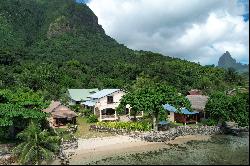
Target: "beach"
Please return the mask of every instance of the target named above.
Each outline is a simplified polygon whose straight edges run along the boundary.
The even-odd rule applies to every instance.
[[[167,148],[171,145],[168,144],[181,144],[194,140],[203,140],[205,141],[210,139],[210,136],[198,135],[190,135],[186,136],[178,137],[174,140],[173,140],[166,142],[148,142],[126,136],[117,135],[117,136],[99,138],[81,139],[78,140],[78,148],[74,150],[68,150],[65,152],[74,152],[74,156],[71,156],[70,163],[75,165],[80,164],[86,164],[92,161],[100,160],[104,158],[120,155],[126,155],[135,153],[139,153],[157,150],[165,148]],[[58,161],[56,161],[52,164],[58,164]]]

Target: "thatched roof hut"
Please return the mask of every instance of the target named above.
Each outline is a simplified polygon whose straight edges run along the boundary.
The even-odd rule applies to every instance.
[[[58,101],[52,101],[48,108],[47,108],[43,110],[44,112],[49,113],[51,114],[53,118],[67,118],[69,120],[77,116],[77,114],[69,108],[63,105]]]
[[[50,105],[49,104],[48,108],[44,109],[43,112],[50,113],[56,108],[60,106],[61,104],[62,106],[61,102],[57,101],[52,101]]]
[[[187,97],[189,100],[191,104],[192,109],[193,109],[200,112],[204,111],[206,103],[207,103],[209,97],[208,96],[200,95],[187,95]]]
[[[197,89],[190,89],[192,90],[188,91],[189,95],[202,95],[202,91]]]

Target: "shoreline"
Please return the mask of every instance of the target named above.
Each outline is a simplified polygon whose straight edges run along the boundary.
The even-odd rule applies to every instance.
[[[123,136],[119,135],[117,136],[105,137],[101,138],[81,139],[78,140],[78,148],[74,150],[66,150],[66,152],[71,152],[76,153],[70,157],[70,164],[77,165],[87,164],[94,161],[100,160],[104,158],[116,156],[121,155],[125,155],[159,150],[165,148],[169,148],[173,144],[178,144],[176,145],[184,144],[190,141],[207,141],[212,137],[209,135],[194,135],[180,136],[173,140],[165,142],[148,142],[137,139],[132,138],[128,136]],[[51,164],[60,164],[58,159]]]

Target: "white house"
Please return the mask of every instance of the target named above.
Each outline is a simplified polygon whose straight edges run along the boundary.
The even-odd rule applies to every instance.
[[[86,107],[91,108],[94,112],[94,114],[98,116],[99,121],[114,121],[118,120],[118,115],[117,117],[116,109],[120,103],[120,101],[123,95],[125,95],[125,93],[123,90],[119,89],[104,89],[100,91],[90,95],[89,98],[89,100],[84,102],[83,105]]]

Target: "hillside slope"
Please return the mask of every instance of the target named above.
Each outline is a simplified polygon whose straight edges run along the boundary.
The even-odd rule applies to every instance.
[[[27,88],[42,92],[47,98],[56,99],[62,96],[65,92],[67,88],[124,88],[129,89],[136,78],[140,75],[147,75],[156,81],[172,85],[179,89],[180,92],[185,93],[192,88],[199,88],[208,93],[214,90],[223,90],[232,86],[241,85],[242,81],[241,77],[234,73],[229,73],[225,70],[211,66],[202,66],[198,64],[182,60],[161,55],[156,53],[141,51],[134,51],[118,43],[113,39],[105,34],[104,30],[98,23],[98,19],[86,4],[79,4],[72,0],[5,0],[0,2],[0,88]]]

